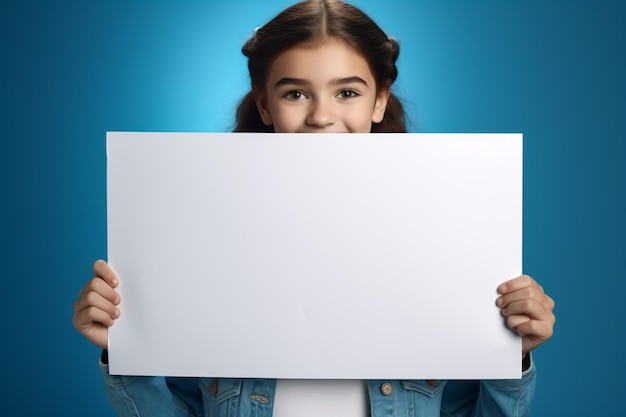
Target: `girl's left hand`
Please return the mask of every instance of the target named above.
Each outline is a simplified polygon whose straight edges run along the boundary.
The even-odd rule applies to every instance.
[[[543,289],[531,276],[523,275],[503,283],[496,289],[501,295],[496,301],[496,305],[501,308],[502,313],[506,318],[507,326],[522,337],[522,356],[525,357],[527,353],[531,351],[549,339],[552,335],[556,319],[553,311],[555,304],[551,297],[545,294]]]

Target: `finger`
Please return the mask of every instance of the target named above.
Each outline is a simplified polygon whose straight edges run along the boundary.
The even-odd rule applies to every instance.
[[[116,274],[114,273],[109,264],[102,260],[98,260],[93,264],[93,269],[95,277],[100,277],[112,287],[114,288],[119,285],[119,281]]]
[[[94,293],[99,295],[112,303],[112,304],[117,305],[120,303],[121,299],[119,293],[100,277],[96,277],[89,281],[83,288],[79,294],[78,301],[85,300],[87,299],[89,293]]]
[[[85,334],[89,332],[95,325],[99,324],[106,327],[110,327],[114,324],[115,320],[112,316],[105,311],[95,307],[91,306],[80,311],[74,316],[73,321],[74,326],[80,333]]]
[[[113,300],[103,295],[97,291],[92,290],[88,291],[84,291],[76,302],[74,308],[75,314],[79,313],[83,310],[94,307],[107,313],[110,317],[115,318],[119,317],[120,312],[117,306],[119,303],[119,295],[115,294]],[[105,283],[98,278],[93,280],[100,280],[104,288],[110,291],[116,292]]]
[[[529,336],[537,340],[544,341],[550,338],[553,334],[553,322],[544,321],[536,320],[530,320],[526,322],[519,325],[516,329],[517,333],[523,336]]]
[[[515,315],[525,315],[533,319],[542,320],[548,320],[552,315],[552,311],[543,304],[533,299],[525,299],[513,302],[502,309],[502,314],[507,317]]]
[[[527,275],[522,275],[520,276],[505,282],[499,285],[497,289],[498,293],[502,294],[506,294],[515,291],[528,287],[540,287],[538,283],[531,277]]]
[[[524,287],[515,291],[502,295],[496,300],[496,304],[500,307],[505,308],[511,303],[527,299],[534,300],[544,305],[548,309],[554,309],[554,301],[544,293],[543,289],[539,286],[530,286],[528,287]]]
[[[509,328],[519,334],[517,328],[521,325],[530,321],[531,320],[529,316],[523,315],[513,315],[508,317],[507,317],[506,321]]]

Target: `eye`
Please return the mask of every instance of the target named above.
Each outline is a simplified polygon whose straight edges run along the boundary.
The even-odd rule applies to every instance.
[[[293,101],[297,101],[302,100],[306,98],[305,94],[301,91],[297,90],[292,90],[294,91],[290,91],[283,95],[283,97],[289,100]]]
[[[353,90],[346,89],[341,91],[340,90],[339,97],[343,99],[347,99],[354,98],[359,96],[359,94]]]

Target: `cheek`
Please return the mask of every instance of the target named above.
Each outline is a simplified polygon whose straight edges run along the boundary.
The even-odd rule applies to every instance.
[[[273,114],[274,130],[277,133],[292,133],[297,131],[303,121],[302,110],[296,107],[278,107]]]
[[[354,108],[350,111],[345,114],[343,118],[344,122],[348,128],[352,133],[371,133],[372,117],[372,109],[369,105],[369,103],[360,104],[358,108]]]

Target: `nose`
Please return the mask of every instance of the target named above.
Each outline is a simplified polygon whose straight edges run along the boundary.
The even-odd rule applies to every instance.
[[[333,110],[331,102],[329,103],[318,101],[312,101],[310,107],[306,120],[307,125],[319,128],[327,127],[333,125],[336,121],[336,116]]]

